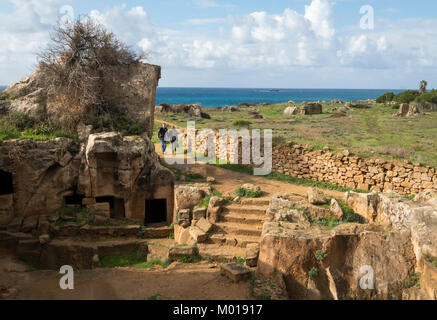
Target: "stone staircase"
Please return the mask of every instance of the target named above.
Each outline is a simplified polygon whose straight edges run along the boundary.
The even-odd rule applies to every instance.
[[[204,257],[219,261],[226,260],[231,260],[235,258],[241,258],[245,256],[246,246],[251,243],[259,243],[263,225],[266,215],[266,211],[269,205],[269,198],[255,198],[253,199],[243,199],[240,204],[234,203],[229,204],[224,207],[220,215],[220,220],[215,225],[211,236],[208,242],[203,244],[198,244],[200,255]]]

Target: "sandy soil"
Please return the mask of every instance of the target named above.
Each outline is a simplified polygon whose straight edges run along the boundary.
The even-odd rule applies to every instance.
[[[83,300],[90,300],[97,299],[101,300],[124,299],[144,300],[156,298],[160,300],[177,300],[181,299],[192,300],[242,300],[251,299],[249,295],[249,282],[235,283],[220,274],[220,270],[217,264],[204,261],[194,264],[186,264],[175,262],[165,269],[160,266],[155,266],[149,269],[124,268],[84,270],[74,271],[74,290],[62,290],[59,286],[59,280],[63,276],[56,271],[49,270],[29,272],[24,272],[28,267],[22,262],[18,260],[10,253],[0,251],[0,297],[6,293],[5,299],[14,299],[37,300],[41,299],[56,300],[76,299]],[[151,251],[155,258],[162,258],[166,253],[166,244],[161,243],[156,239],[150,239]]]

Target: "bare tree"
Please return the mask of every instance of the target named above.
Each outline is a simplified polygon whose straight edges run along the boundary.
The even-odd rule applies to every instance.
[[[421,82],[420,80],[420,93],[422,94],[426,93],[427,89],[427,86],[428,84],[426,80],[422,80]]]
[[[46,49],[39,54],[40,62],[40,79],[49,96],[55,97],[60,102],[55,104],[64,110],[57,110],[69,114],[76,118],[87,113],[100,114],[111,110],[110,102],[105,98],[104,91],[105,80],[114,66],[127,65],[139,62],[144,56],[138,55],[117,38],[113,33],[107,30],[101,25],[87,17],[80,18],[69,24],[58,25],[51,35],[51,41]]]

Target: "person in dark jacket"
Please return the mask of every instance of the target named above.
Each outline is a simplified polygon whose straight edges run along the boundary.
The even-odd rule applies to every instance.
[[[161,128],[159,129],[158,133],[158,137],[160,140],[163,154],[164,153],[165,153],[166,148],[166,144],[165,137],[168,130],[165,123],[163,123]]]

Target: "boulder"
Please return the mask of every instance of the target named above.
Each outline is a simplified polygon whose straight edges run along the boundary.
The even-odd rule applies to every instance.
[[[189,228],[185,228],[181,226],[177,225],[175,225],[174,228],[174,239],[177,244],[188,244],[192,242],[194,242],[191,237]]]
[[[191,237],[195,242],[200,243],[204,242],[207,240],[207,236],[205,232],[196,226],[192,226],[190,227],[189,228],[189,233]]]
[[[189,209],[191,210],[207,195],[204,189],[201,189],[200,187],[185,185],[180,185],[175,188],[175,192],[176,206],[177,210],[185,209]]]
[[[196,227],[202,230],[203,232],[208,233],[213,229],[213,225],[204,218],[202,218],[196,223]]]
[[[333,216],[337,218],[338,220],[342,220],[343,216],[343,211],[340,205],[337,200],[333,198],[332,200],[331,198],[330,210]]]
[[[216,179],[214,177],[210,176],[211,177],[207,177],[206,180],[209,184],[210,183],[214,184],[216,181]]]
[[[256,192],[262,191],[260,187],[250,183],[246,183],[241,186],[241,188],[249,190]]]
[[[207,211],[207,218],[209,222],[214,223],[218,222],[220,217],[220,214],[222,210],[225,203],[224,199],[214,196],[210,198],[210,199]]]
[[[193,219],[195,220],[199,220],[206,217],[207,208],[206,208],[202,206],[196,206],[193,210]]]
[[[294,115],[298,114],[298,110],[299,111],[297,107],[295,106],[293,107],[287,107],[284,111],[284,115]]]
[[[354,212],[360,215],[369,221],[375,221],[377,215],[378,197],[378,192],[366,193],[359,193],[350,191],[352,192],[347,192],[345,196],[347,204],[354,210]]]
[[[191,258],[197,256],[198,252],[197,248],[193,246],[182,246],[178,245],[180,246],[174,246],[169,249],[169,251],[168,258],[173,261],[176,261],[182,258],[187,257]]]
[[[229,264],[224,264],[220,265],[220,269],[222,274],[226,276],[231,280],[235,282],[238,282],[248,280],[250,275],[250,271],[246,269],[235,263],[227,263]]]
[[[327,204],[329,200],[329,197],[325,195],[322,191],[316,188],[309,188],[307,192],[308,202],[311,204],[318,205]]]
[[[258,259],[259,253],[259,244],[257,243],[251,243],[246,246],[246,252],[245,257],[246,261],[245,261],[247,266],[250,267],[256,267]]]
[[[300,109],[299,113],[305,115],[321,114],[323,113],[322,106],[320,103],[305,103],[301,109]]]

